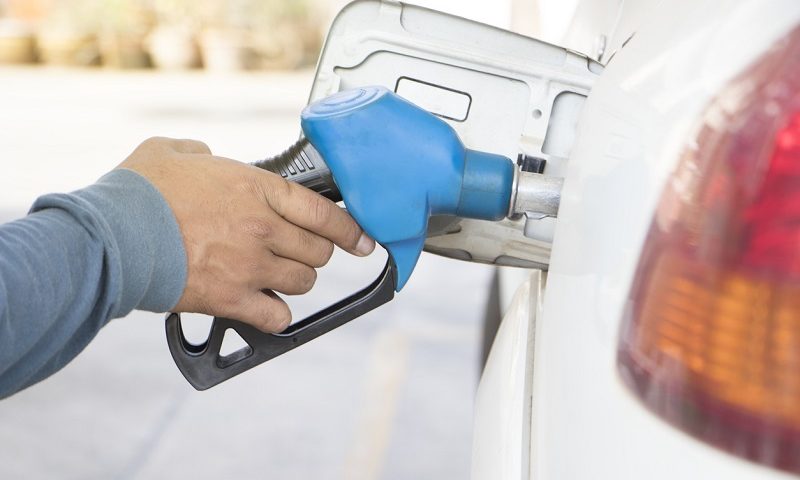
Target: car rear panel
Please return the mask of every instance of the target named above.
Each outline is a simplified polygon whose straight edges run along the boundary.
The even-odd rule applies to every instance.
[[[598,478],[765,478],[780,478],[786,474],[731,456],[683,433],[645,409],[620,379],[616,357],[620,324],[641,248],[664,184],[696,130],[701,111],[734,77],[758,59],[774,42],[800,23],[800,4],[794,0],[691,1],[677,0],[655,6],[627,44],[615,53],[585,105],[578,143],[570,160],[560,209],[542,318],[536,326],[530,478],[547,479]]]

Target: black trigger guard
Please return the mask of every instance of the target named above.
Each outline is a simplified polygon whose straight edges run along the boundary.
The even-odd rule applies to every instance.
[[[168,346],[176,365],[187,380],[196,390],[205,390],[308,342],[388,302],[394,297],[396,272],[394,262],[389,258],[382,272],[370,285],[356,293],[298,322],[292,324],[283,332],[276,334],[267,334],[245,323],[220,317],[214,318],[208,339],[200,345],[191,344],[183,334],[179,313],[168,313],[165,324]],[[220,350],[227,329],[234,329],[248,345],[228,355],[222,356]]]

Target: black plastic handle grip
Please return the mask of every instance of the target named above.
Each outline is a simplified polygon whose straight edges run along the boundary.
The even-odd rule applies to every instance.
[[[395,289],[395,268],[390,259],[381,274],[374,282],[362,290],[307,318],[291,325],[284,332],[277,334],[267,334],[241,322],[219,317],[214,318],[208,339],[200,345],[191,344],[183,335],[179,313],[169,313],[166,320],[167,340],[173,359],[184,376],[196,390],[205,390],[314,339],[392,300]],[[220,352],[226,329],[235,330],[248,345],[224,357]]]
[[[227,318],[214,317],[207,341],[197,345],[190,343],[183,334],[179,313],[168,313],[165,324],[168,345],[173,358],[180,371],[196,390],[205,390],[314,339],[388,302],[394,297],[396,273],[394,264],[389,257],[381,274],[366,288],[288,327],[284,332],[277,334],[266,334],[247,324]],[[341,201],[341,195],[332,178],[330,171],[319,154],[305,139],[301,139],[287,151],[273,158],[259,162],[254,165],[281,175],[288,180],[299,183],[335,201]],[[225,332],[232,328],[248,345],[228,355],[220,354]]]

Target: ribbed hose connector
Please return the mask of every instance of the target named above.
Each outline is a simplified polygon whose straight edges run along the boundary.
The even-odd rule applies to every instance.
[[[319,153],[307,139],[302,138],[281,154],[252,164],[257,167],[280,175],[287,180],[300,184],[336,202],[342,201],[342,197],[334,181],[330,170]]]

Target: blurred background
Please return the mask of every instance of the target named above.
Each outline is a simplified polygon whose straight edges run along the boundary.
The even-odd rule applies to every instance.
[[[492,269],[424,254],[411,281],[395,301],[303,347],[204,393],[192,391],[171,360],[164,337],[162,316],[141,312],[111,322],[78,358],[58,374],[0,403],[0,479],[318,478],[345,479],[465,478],[469,477],[473,399],[479,376],[481,327]],[[334,15],[347,2],[335,0],[0,0],[0,223],[21,217],[37,196],[47,192],[75,190],[89,184],[123,160],[141,140],[155,135],[204,140],[215,154],[250,162],[280,152],[298,137],[300,112],[307,101],[321,44]],[[421,0],[415,3],[548,39],[564,28],[575,2],[497,1]],[[289,299],[296,318],[301,318],[367,285],[381,270],[386,253],[359,260],[337,252],[310,295]],[[190,339],[203,340],[210,320],[197,316],[185,321]],[[537,25],[538,9],[551,8],[564,21]]]
[[[348,1],[342,0],[0,0],[0,64],[39,64],[69,66],[101,66],[118,69],[146,69],[181,70],[199,68],[214,71],[269,70],[295,69],[313,66],[332,18]],[[547,41],[558,41],[577,4],[577,0],[552,1],[544,0],[497,0],[492,2],[453,0],[419,0],[414,3],[523,33],[532,34]],[[539,24],[540,12],[549,20],[546,24]]]
[[[200,68],[216,71],[296,69],[314,65],[331,17],[347,2],[336,0],[4,0],[0,2],[0,63],[76,66],[102,66],[121,69],[140,69],[153,68],[169,70]],[[512,0],[502,0],[489,5],[484,2],[461,2],[453,0],[423,1],[417,3],[479,19],[484,22],[506,27],[511,25]]]
[[[199,68],[211,70],[294,69],[313,64],[321,43],[326,15],[319,15],[319,3],[312,0],[141,0],[5,0],[0,6],[4,19],[0,28],[0,61],[7,63],[37,63],[72,66],[103,66],[122,69],[156,68],[169,70]]]

